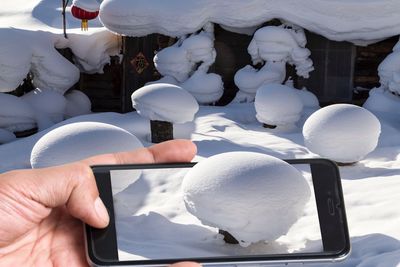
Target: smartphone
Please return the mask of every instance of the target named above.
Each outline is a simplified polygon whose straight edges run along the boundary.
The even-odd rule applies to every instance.
[[[340,261],[349,254],[350,244],[340,177],[337,166],[334,162],[324,159],[294,159],[286,161],[300,171],[307,181],[312,193],[301,217],[289,230],[287,234],[282,236],[273,242],[259,242],[246,247],[226,243],[218,230],[204,225],[186,210],[183,199],[180,185],[185,175],[196,163],[145,164],[131,165],[92,166],[101,198],[109,211],[110,223],[106,229],[96,229],[86,225],[85,230],[88,261],[94,266],[162,266],[181,261],[196,261],[203,265],[255,263],[269,264],[299,262]]]

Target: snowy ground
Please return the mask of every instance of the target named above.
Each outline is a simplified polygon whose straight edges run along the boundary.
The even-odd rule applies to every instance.
[[[397,266],[400,262],[400,212],[398,205],[400,198],[400,143],[397,130],[393,135],[383,135],[387,140],[391,139],[390,146],[381,145],[363,160],[353,166],[340,167],[352,245],[352,253],[346,261],[332,265],[335,266]],[[201,107],[197,114],[194,122],[175,126],[176,136],[190,138],[198,145],[198,154],[194,161],[199,161],[206,157],[227,151],[252,151],[264,153],[281,158],[297,158],[314,157],[303,144],[303,140],[300,127],[289,132],[276,132],[264,129],[255,119],[255,112],[252,104],[235,104],[227,107]],[[165,195],[170,200],[158,208],[156,213],[147,213],[150,209],[133,205],[129,208],[133,211],[144,214],[140,217],[136,216],[126,219],[134,221],[140,219],[151,222],[156,225],[165,224],[170,225],[178,221],[187,223],[189,216],[184,209],[171,209],[171,204],[176,205],[180,200],[180,180],[149,181],[141,178],[137,183],[137,188],[129,190],[139,190],[140,194],[131,195],[131,203],[139,203],[150,201],[150,207],[154,207],[160,200],[154,196]],[[148,141],[149,128],[148,121],[141,118],[135,113],[121,114],[109,113],[82,116],[67,120],[63,124],[75,121],[97,121],[109,123],[121,127],[134,134],[146,145],[150,145]],[[29,166],[30,149],[43,133],[39,133],[33,136],[14,142],[0,146],[0,170],[25,167]],[[196,229],[195,236],[202,231],[210,238],[215,238],[215,234],[204,228]],[[134,232],[124,233],[126,243],[133,236]],[[191,227],[195,226],[186,225],[185,232]],[[195,219],[188,220],[193,223]]]

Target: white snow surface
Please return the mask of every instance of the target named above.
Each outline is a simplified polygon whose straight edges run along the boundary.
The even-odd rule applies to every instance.
[[[123,129],[109,124],[94,122],[80,122],[65,125],[51,131],[39,139],[34,146],[31,153],[30,161],[33,168],[40,168],[54,166],[68,163],[89,157],[94,155],[131,150],[143,147],[142,143],[135,136]]]
[[[100,7],[100,4],[95,0],[73,0],[71,4],[82,9],[90,12],[94,12],[99,11]]]
[[[66,118],[70,118],[76,116],[87,114],[91,113],[91,102],[88,96],[81,91],[77,90],[71,90],[65,94],[65,97],[67,102],[65,112],[65,116]]]
[[[7,130],[3,129],[0,128],[0,145],[3,144],[13,141],[17,140],[16,139],[16,135],[11,132]]]
[[[332,40],[342,41],[346,40],[357,43],[373,42],[377,40],[396,35],[400,32],[400,23],[397,15],[400,11],[400,2],[393,0],[372,0],[368,1],[352,0],[347,1],[339,0],[307,0],[303,1],[291,0],[273,1],[275,0],[225,1],[203,0],[172,0],[167,2],[156,0],[106,0],[101,3],[100,17],[103,24],[112,31],[131,36],[144,36],[151,33],[160,33],[171,36],[179,36],[197,31],[207,22],[212,22],[236,28],[243,28],[260,25],[265,22],[275,18],[279,18],[302,27],[308,30],[322,35]]]
[[[259,88],[256,93],[254,105],[257,113],[256,117],[258,121],[271,125],[280,126],[290,125],[296,123],[301,117],[303,109],[303,104],[302,100],[296,92],[297,89],[292,88],[288,86],[279,84],[268,84]]]
[[[151,120],[165,121],[173,123],[185,123],[193,120],[195,115],[199,108],[198,104],[192,95],[180,87],[170,84],[157,83],[145,86],[135,91],[131,97],[133,106],[138,112],[142,116]]]
[[[52,89],[63,93],[79,80],[79,70],[90,73],[102,72],[104,65],[109,62],[109,56],[118,54],[121,38],[103,28],[98,19],[90,22],[95,28],[91,27],[88,32],[81,32],[80,27],[80,21],[72,16],[68,6],[66,12],[68,40],[63,37],[62,28],[61,2],[50,0],[16,0],[3,3],[0,8],[0,92],[7,92],[12,91],[21,84],[29,72],[33,73],[35,87]],[[76,64],[78,68],[63,57],[55,50],[68,47],[73,51]]]
[[[0,93],[0,127],[10,131],[15,132],[27,130],[35,128],[36,124],[36,114],[33,108],[28,105],[20,98],[13,95],[8,94]]]
[[[273,241],[286,234],[290,228],[301,216],[306,203],[310,197],[310,189],[305,179],[297,169],[282,160],[261,153],[249,152],[229,152],[216,155],[202,161],[191,169],[186,175],[182,184],[183,196],[187,210],[198,218],[203,224],[227,231],[235,237],[243,247],[261,241]]]
[[[379,139],[385,138],[384,142],[380,141],[378,147],[355,165],[340,168],[352,245],[352,252],[348,259],[339,263],[317,264],[323,267],[342,267],[369,266],[396,267],[400,262],[400,231],[398,225],[400,218],[400,212],[398,208],[400,184],[399,179],[400,161],[400,148],[398,115],[394,120],[389,113],[383,114],[380,120],[384,117],[396,133],[383,128]],[[318,157],[305,147],[301,130],[303,125],[289,132],[278,132],[263,128],[255,118],[254,104],[246,103],[242,104],[234,103],[224,107],[201,106],[194,120],[194,128],[180,127],[174,126],[175,132],[181,136],[193,140],[199,149],[195,161],[200,161],[213,155],[233,151],[250,151],[263,153],[280,158],[297,158]],[[182,212],[186,212],[182,199],[181,181],[174,176],[167,180],[163,174],[161,180],[150,177],[144,181],[140,179],[125,190],[125,201],[131,201],[130,208],[135,212],[144,200],[153,202],[148,202],[153,213],[148,213],[145,209],[140,217],[127,216],[122,222],[127,226],[127,231],[122,233],[125,238],[126,255],[134,245],[135,237],[143,237],[143,229],[137,229],[132,225],[139,220],[157,233],[174,237],[173,242],[169,244],[171,255],[179,248],[186,249],[185,245],[179,246],[182,240],[191,240],[200,233],[207,234],[211,240],[215,240],[216,233],[200,227],[200,222],[195,220],[182,220]],[[111,124],[124,129],[137,136],[145,146],[152,145],[146,141],[150,132],[149,121],[133,112],[128,114],[103,113],[81,116],[70,119],[32,136],[9,143],[0,146],[0,172],[21,168],[30,168],[30,156],[33,146],[40,137],[51,130],[66,124],[81,121],[94,121]],[[302,224],[297,225],[296,235],[301,242],[295,245],[300,245],[309,240],[305,234],[308,228],[307,215]],[[150,239],[148,245],[140,244],[144,252],[155,245]],[[215,248],[223,240],[216,240]],[[208,242],[203,248],[210,249]],[[303,264],[311,267],[316,264]],[[181,209],[172,208],[181,205]],[[161,191],[165,198],[160,197]],[[198,250],[190,252],[196,254]]]
[[[335,104],[323,108],[317,111],[310,116],[305,123],[303,128],[303,132],[305,144],[309,150],[319,155],[341,163],[351,163],[359,161],[376,148],[381,130],[381,125],[377,117],[367,110],[358,106],[347,104]]]
[[[393,52],[388,55],[381,63],[378,68],[378,72],[380,79],[381,86],[398,95],[400,95],[400,41],[393,47]]]
[[[39,130],[43,130],[63,120],[66,108],[67,102],[66,98],[61,94],[53,90],[47,89],[41,89],[37,88],[34,90],[29,92],[20,98],[35,111],[35,116],[38,126]]]
[[[206,104],[215,102],[219,100],[222,95],[224,90],[223,83],[221,76],[217,74],[213,73],[206,73],[201,70],[197,70],[193,75],[180,85],[184,89],[191,93],[198,102],[200,104]]]

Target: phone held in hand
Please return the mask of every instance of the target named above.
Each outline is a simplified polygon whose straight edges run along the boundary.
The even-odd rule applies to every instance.
[[[298,219],[285,234],[275,240],[263,241],[242,245],[226,231],[211,227],[207,223],[188,212],[184,202],[181,185],[185,175],[196,163],[177,163],[99,166],[92,166],[100,195],[110,214],[110,225],[104,229],[96,229],[86,225],[86,244],[88,261],[94,266],[162,266],[181,261],[196,261],[203,265],[226,264],[269,264],[299,262],[315,262],[338,261],[344,259],[351,251],[339,170],[334,162],[324,159],[294,159],[285,161],[297,169],[304,177],[310,189],[311,195]],[[261,231],[273,231],[274,227],[266,224]],[[260,218],[248,218],[246,223],[250,224]],[[274,216],[274,214],[261,214],[257,216]],[[238,196],[237,203],[239,203],[244,194]],[[244,220],[237,220],[238,224]]]

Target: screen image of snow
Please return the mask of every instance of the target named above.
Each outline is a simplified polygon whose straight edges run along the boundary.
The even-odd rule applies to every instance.
[[[190,168],[131,170],[113,170],[110,175],[112,187],[119,261],[154,259],[192,258],[207,257],[283,254],[301,252],[319,252],[323,250],[318,217],[311,177],[310,167],[306,165],[293,165],[300,171],[307,181],[312,193],[300,217],[290,228],[287,233],[274,240],[252,243],[245,246],[241,244],[229,244],[224,241],[224,236],[219,233],[219,229],[205,225],[197,218],[188,212],[183,199],[182,182]],[[265,224],[265,228],[260,231],[271,231],[269,226]],[[274,216],[274,214],[261,214],[258,216]],[[249,222],[259,218],[248,218]]]

